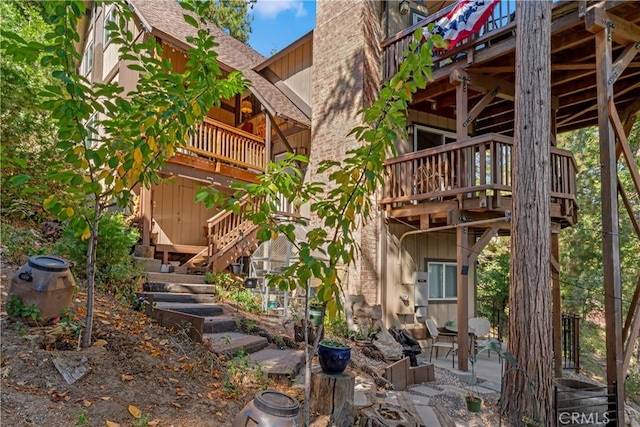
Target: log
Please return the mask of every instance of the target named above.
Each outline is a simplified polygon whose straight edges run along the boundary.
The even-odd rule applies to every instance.
[[[338,425],[353,425],[353,411],[355,380],[353,375],[344,373],[337,375],[326,374],[322,371],[312,372],[311,379],[311,409],[321,415],[332,415],[333,420]],[[350,424],[347,422],[345,418],[350,418]]]

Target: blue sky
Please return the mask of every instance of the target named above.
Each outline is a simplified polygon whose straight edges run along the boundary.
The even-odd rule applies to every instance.
[[[264,56],[269,57],[276,51],[281,50],[311,30],[315,27],[315,16],[316,6],[315,1],[309,0],[257,0],[249,14],[253,15],[252,30],[248,44]]]

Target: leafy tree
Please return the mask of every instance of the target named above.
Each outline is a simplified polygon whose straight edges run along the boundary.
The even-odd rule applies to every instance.
[[[579,224],[563,231],[560,236],[562,264],[561,277],[562,284],[563,306],[569,311],[579,313],[584,317],[593,311],[602,311],[604,306],[603,293],[601,204],[600,193],[600,164],[597,128],[587,128],[564,135],[560,141],[562,147],[573,151],[578,168],[578,188],[577,197],[579,208]],[[639,242],[628,215],[620,201],[620,235],[621,265],[624,294],[623,306],[627,308],[639,274],[637,267],[640,263],[639,250]],[[620,160],[618,174],[622,184],[625,189],[636,216],[640,215],[640,203],[637,192],[631,190],[633,186],[628,168]],[[634,153],[638,153],[640,145],[640,125],[636,123],[628,139]]]
[[[251,22],[253,17],[248,14],[249,10],[257,0],[215,0],[210,2],[205,10],[205,15],[210,22],[219,27],[225,30],[228,34],[244,43],[247,42],[251,33]]]
[[[0,178],[2,193],[1,205],[3,214],[20,219],[33,218],[41,209],[42,200],[51,193],[61,194],[60,187],[44,178],[45,173],[57,159],[54,147],[56,130],[53,121],[47,111],[41,108],[42,97],[41,93],[45,86],[53,84],[49,69],[33,63],[16,62],[2,54],[0,60],[0,97],[2,101],[2,108],[0,112],[0,139],[2,143],[0,154],[3,172]],[[14,2],[1,2],[0,6],[3,28],[0,39],[4,45],[6,41],[6,31],[15,33],[28,42],[44,42],[44,34],[52,28],[44,21],[39,7],[30,3]],[[28,190],[22,186],[27,175],[31,178],[31,184]]]
[[[115,205],[126,206],[136,185],[148,186],[159,180],[158,171],[167,159],[175,153],[177,147],[184,144],[192,128],[213,105],[242,91],[245,81],[239,73],[230,73],[224,80],[213,49],[216,41],[201,27],[211,2],[185,1],[179,3],[185,11],[185,21],[199,30],[196,36],[186,38],[191,45],[185,73],[173,72],[170,61],[162,58],[162,46],[153,38],[137,42],[127,25],[134,20],[130,10],[123,2],[107,1],[102,5],[114,7],[116,19],[106,26],[112,35],[112,42],[119,46],[119,58],[130,62],[129,68],[141,73],[135,90],[125,94],[117,83],[92,83],[78,74],[74,64],[80,61],[81,55],[73,44],[80,40],[77,25],[85,13],[85,3],[81,1],[52,1],[44,3],[45,16],[52,29],[44,33],[44,42],[28,41],[15,32],[5,32],[4,53],[16,63],[33,64],[44,53],[39,64],[52,67],[55,84],[45,86],[43,107],[49,110],[58,127],[56,149],[63,157],[64,163],[47,175],[48,179],[66,186],[68,192],[76,196],[75,201],[62,200],[53,194],[44,201],[45,208],[69,224],[83,240],[88,240],[86,257],[88,294],[86,319],[82,345],[86,347],[91,341],[99,221],[108,208]],[[93,116],[93,126],[87,125]]]
[[[260,227],[257,237],[264,242],[283,234],[297,248],[299,261],[287,267],[280,273],[270,276],[270,285],[291,291],[300,286],[306,289],[311,278],[320,281],[316,296],[322,304],[322,314],[312,353],[317,349],[322,332],[325,315],[334,320],[343,308],[341,298],[343,294],[341,283],[340,268],[353,263],[360,252],[354,232],[369,220],[375,203],[375,192],[384,182],[384,161],[388,153],[395,153],[395,143],[405,130],[407,107],[417,89],[425,87],[431,75],[433,46],[442,46],[442,38],[434,35],[419,47],[423,29],[418,29],[397,74],[383,85],[378,99],[361,111],[363,125],[354,128],[348,136],[352,136],[360,143],[358,147],[348,151],[343,161],[325,160],[319,163],[318,173],[328,175],[328,182],[321,181],[304,182],[302,169],[307,163],[307,157],[291,154],[279,164],[270,163],[266,172],[257,184],[239,184],[235,195],[231,198],[211,187],[201,190],[195,197],[210,207],[215,205],[238,211],[238,201],[248,193],[254,204],[247,216]],[[294,223],[278,221],[279,195],[297,206],[308,205],[312,218],[298,220],[306,225],[313,224],[302,241],[296,240]],[[310,371],[309,352],[307,352],[306,375],[306,402],[310,397]],[[305,425],[309,424],[308,406],[305,415]],[[308,297],[304,316],[308,320]]]
[[[478,314],[491,320],[492,325],[497,325],[499,337],[503,337],[506,332],[509,289],[510,277],[509,279],[510,259],[511,255],[510,250],[510,243],[508,238],[495,238],[484,249],[478,258],[477,279],[477,292]]]

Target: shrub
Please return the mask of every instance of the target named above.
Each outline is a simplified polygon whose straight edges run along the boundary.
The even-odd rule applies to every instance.
[[[1,229],[1,240],[4,246],[3,254],[5,258],[10,264],[19,265],[26,263],[31,256],[55,253],[55,249],[50,245],[43,241],[42,237],[34,230],[23,230],[19,229],[14,226],[3,221]]]
[[[96,283],[99,289],[130,300],[135,299],[135,295],[138,285],[138,278],[142,273],[142,269],[134,264],[131,249],[137,242],[139,238],[139,231],[129,226],[123,214],[119,213],[114,214],[108,213],[100,219],[98,227],[98,245],[96,253]],[[83,241],[66,227],[58,244],[58,249],[74,264],[73,271],[77,278],[86,279],[86,256],[88,240]]]

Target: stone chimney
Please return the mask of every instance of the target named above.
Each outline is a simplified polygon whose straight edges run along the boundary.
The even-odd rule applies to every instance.
[[[381,82],[381,65],[382,17],[384,2],[367,0],[338,1],[334,0],[318,0],[316,7],[316,23],[313,46],[312,129],[309,172],[311,180],[327,180],[316,172],[319,161],[329,159],[336,160],[345,158],[346,151],[356,146],[357,142],[353,137],[347,136],[350,130],[362,122],[357,112],[370,104],[377,96]],[[357,236],[361,251],[357,260],[342,281],[346,294],[363,294],[370,305],[380,303],[380,277],[379,262],[380,216],[377,210],[373,209],[374,216],[369,223],[358,231]]]

